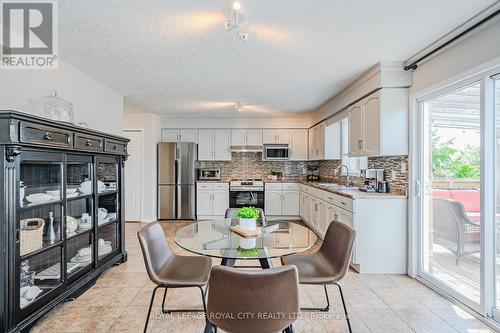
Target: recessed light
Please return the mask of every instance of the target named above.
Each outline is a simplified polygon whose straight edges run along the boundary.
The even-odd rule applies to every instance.
[[[241,9],[241,5],[239,1],[238,3],[237,1],[233,3],[233,9],[237,11],[239,11]]]

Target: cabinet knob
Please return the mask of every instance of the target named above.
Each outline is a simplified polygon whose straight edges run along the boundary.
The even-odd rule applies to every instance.
[[[44,136],[44,139],[47,140],[53,140],[53,137],[51,133],[50,132],[46,132]]]
[[[118,149],[118,145],[114,144],[113,147],[114,150],[117,150]]]
[[[86,142],[86,146],[92,146],[92,141],[91,140],[87,140]]]

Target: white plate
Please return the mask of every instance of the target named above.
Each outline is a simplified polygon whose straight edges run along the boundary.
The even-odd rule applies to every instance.
[[[25,197],[27,201],[28,201],[31,203],[38,203],[47,202],[51,200],[52,198],[52,196],[48,194],[44,193],[34,193],[36,194],[32,194]]]
[[[73,198],[78,196],[80,194],[76,192],[74,193],[67,193],[66,197],[69,198]]]

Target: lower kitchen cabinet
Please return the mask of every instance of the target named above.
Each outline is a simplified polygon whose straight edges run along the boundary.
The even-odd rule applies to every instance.
[[[310,186],[299,184],[300,215],[303,221],[311,227],[320,237],[324,237],[329,224],[334,220],[347,224],[355,230],[356,234],[351,261],[351,266],[360,273],[405,274],[407,265],[407,199],[403,197],[383,197],[375,195],[372,197],[366,196],[354,199],[339,195]]]
[[[285,216],[292,217],[299,216],[300,213],[299,208],[299,198],[298,183],[265,183],[265,212],[266,216]]]
[[[197,183],[197,190],[196,202],[197,210],[197,218],[216,218],[224,217],[226,211],[229,206],[229,183]]]

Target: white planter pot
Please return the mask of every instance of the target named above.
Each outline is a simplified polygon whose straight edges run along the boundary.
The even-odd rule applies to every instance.
[[[243,249],[249,250],[250,249],[254,249],[256,246],[256,238],[241,238],[240,241],[240,247]]]
[[[240,229],[246,231],[255,231],[256,229],[256,219],[250,219],[240,218],[239,225]]]

